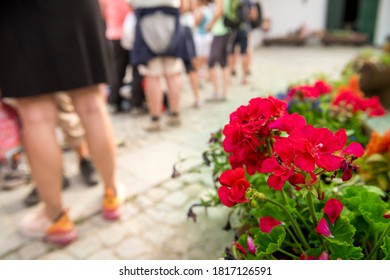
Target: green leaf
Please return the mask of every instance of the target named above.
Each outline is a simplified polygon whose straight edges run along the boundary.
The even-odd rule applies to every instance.
[[[257,233],[254,239],[255,244],[257,247],[256,254],[259,255],[259,254],[264,255],[271,254],[278,250],[281,246],[286,236],[286,234],[285,230],[282,226],[278,226],[274,228],[273,228],[269,234],[262,232],[261,231]]]
[[[334,227],[329,223],[330,230],[334,238],[327,238],[328,242],[332,244],[352,244],[354,240],[354,236],[356,231],[356,228],[352,225],[350,223],[349,219],[345,217],[341,216],[337,219],[337,220]]]
[[[386,222],[387,222],[385,218],[383,218],[383,214],[384,214],[387,208],[386,205],[380,204],[362,203],[359,208],[360,211],[363,217],[369,224],[375,232],[382,232],[385,228],[387,224]]]
[[[345,243],[341,243],[337,244],[331,244],[330,243],[329,248],[331,252],[330,257],[333,261],[339,258],[345,260],[358,260],[362,259],[364,255],[363,256],[362,249],[359,247],[355,247],[352,245]]]
[[[384,198],[385,197],[387,196],[386,192],[385,192],[380,188],[377,186],[366,185],[361,187],[365,188],[368,192],[370,192],[380,196]]]
[[[380,247],[382,250],[384,254],[384,259],[386,260],[390,260],[390,237],[385,237],[384,240],[384,244]]]

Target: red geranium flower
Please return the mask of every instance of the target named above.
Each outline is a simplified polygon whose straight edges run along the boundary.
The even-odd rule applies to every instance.
[[[360,157],[364,155],[364,150],[363,146],[359,143],[355,142],[353,142],[344,149],[342,150],[341,154],[344,158],[344,160],[343,160],[340,168],[342,172],[343,170],[342,180],[344,181],[348,181],[352,176],[352,172],[357,170],[358,167],[353,164],[353,161]]]
[[[222,143],[224,150],[229,154],[229,162],[233,168],[238,167],[245,167],[248,173],[252,174],[260,170],[262,162],[266,157],[271,156],[267,154],[267,144],[270,139],[274,137],[269,124],[287,113],[286,109],[287,105],[285,102],[273,97],[267,98],[255,98],[251,100],[247,106],[241,106],[234,112],[230,114],[230,123],[224,126],[223,133],[225,137]]]
[[[220,175],[219,181],[222,186],[218,190],[218,194],[221,201],[226,207],[231,207],[239,203],[249,202],[245,196],[246,191],[250,186],[250,184],[245,177],[245,172],[243,168],[239,168],[232,170],[227,170]]]
[[[314,171],[316,165],[327,171],[333,171],[339,169],[341,165],[342,157],[334,155],[335,152],[340,150],[344,147],[346,139],[346,134],[344,129],[340,130],[334,134],[328,128],[316,128],[311,125],[308,125],[300,129],[294,130],[289,137],[298,151],[296,156],[295,165],[305,171],[310,172]]]
[[[304,127],[306,125],[306,121],[304,117],[296,113],[292,113],[294,114],[287,114],[278,119],[271,123],[270,123],[269,127],[272,129],[278,129],[278,130],[287,132],[289,135],[293,130]]]
[[[275,154],[270,158],[265,159],[262,165],[261,172],[272,172],[273,174],[269,177],[267,181],[268,185],[276,190],[281,190],[284,184],[290,177],[294,175],[294,167],[293,162],[295,158],[294,146],[288,139],[284,138],[279,138],[274,144],[274,148]]]

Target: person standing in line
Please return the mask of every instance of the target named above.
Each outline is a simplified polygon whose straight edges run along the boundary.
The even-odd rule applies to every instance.
[[[183,61],[185,69],[190,81],[190,85],[194,96],[194,100],[193,107],[198,109],[201,105],[201,102],[199,84],[199,79],[198,70],[195,66],[195,62],[194,61],[197,55],[195,47],[193,32],[195,25],[195,21],[193,12],[194,8],[194,5],[191,0],[181,0],[181,15],[180,19],[182,24],[184,28],[184,38],[185,42],[186,56]]]
[[[68,93],[83,124],[92,159],[102,179],[104,186],[104,193],[102,201],[102,213],[104,218],[112,220],[120,218],[122,208],[119,184],[115,177],[115,146],[112,126],[109,119],[106,103],[99,85],[109,81],[111,67],[108,43],[104,34],[104,24],[99,4],[96,0],[31,0],[27,1],[0,1],[0,37],[2,41],[0,51],[0,62],[1,91],[3,96],[16,99],[18,110],[22,124],[23,142],[33,179],[36,184],[43,203],[42,207],[24,217],[20,223],[19,230],[26,237],[42,238],[48,242],[62,245],[69,244],[77,238],[77,232],[74,224],[62,202],[61,196],[62,174],[62,153],[57,141],[55,130],[57,125],[57,110],[53,95],[64,91]]]
[[[53,96],[57,106],[58,114],[58,125],[61,129],[63,133],[64,142],[67,146],[72,148],[76,152],[79,167],[79,171],[82,179],[85,184],[90,187],[97,185],[99,181],[95,168],[90,158],[90,154],[85,136],[85,131],[82,125],[79,117],[75,111],[71,98],[65,93],[59,93]],[[37,187],[34,187],[28,195],[27,195],[23,201],[25,205],[29,207],[37,204],[41,201]],[[66,189],[70,184],[69,180],[64,174],[63,176],[62,189]]]
[[[114,106],[115,112],[120,113],[126,111],[124,105],[124,99],[120,94],[120,88],[124,85],[123,81],[125,77],[127,68],[131,55],[129,55],[129,51],[123,48],[120,43],[122,38],[123,26],[124,21],[127,15],[130,11],[130,6],[123,0],[99,0],[106,26],[105,36],[111,42],[113,51],[113,58],[115,67],[115,77],[110,89],[110,94],[107,101]]]
[[[249,39],[251,28],[251,16],[253,16],[252,3],[248,0],[240,0],[240,3],[243,16],[239,23],[238,27],[234,31],[234,37],[228,58],[231,75],[236,76],[236,71],[235,69],[238,58],[240,58],[242,66],[242,77],[241,84],[244,85],[248,84],[248,80],[250,63],[251,56],[249,54],[251,51],[252,53],[251,46],[248,45],[252,43]]]
[[[169,113],[167,123],[170,126],[177,126],[181,125],[180,111],[180,96],[182,83],[181,76],[183,66],[182,61],[186,54],[183,28],[180,23],[180,12],[181,0],[155,0],[151,1],[139,0],[127,0],[135,10],[137,21],[136,21],[134,45],[132,55],[132,63],[138,66],[140,74],[145,77],[145,94],[150,117],[150,123],[144,128],[150,132],[160,131],[162,129],[161,120],[164,96],[160,79],[165,78],[167,89],[169,104]]]
[[[211,21],[213,14],[212,8],[210,4],[211,0],[197,0],[197,4],[194,11],[195,23],[196,26],[194,34],[195,47],[196,51],[196,56],[194,60],[194,63],[199,75],[200,79],[200,83],[202,83],[202,79],[206,79],[206,75],[204,65],[205,67],[210,56],[211,44],[213,37],[211,33],[206,30],[207,24]]]
[[[226,8],[230,4],[230,0],[216,0],[214,13],[212,19],[208,25],[207,24],[206,30],[212,32],[213,38],[211,45],[211,51],[208,62],[209,71],[210,75],[210,79],[213,87],[213,91],[212,95],[209,99],[209,101],[223,101],[227,99],[228,87],[229,82],[230,78],[230,70],[227,63],[229,42],[230,36],[230,32],[229,28],[224,25],[223,17],[225,6]],[[220,92],[219,81],[217,75],[217,71],[216,67],[218,63],[220,67],[222,72],[223,79],[222,80],[222,89]]]

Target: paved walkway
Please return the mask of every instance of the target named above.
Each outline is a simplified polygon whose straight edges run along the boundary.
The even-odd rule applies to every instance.
[[[154,259],[158,260],[203,259],[217,259],[222,257],[224,249],[233,239],[233,232],[222,231],[229,210],[224,207],[209,209],[206,216],[204,209],[195,209],[198,216],[197,224],[187,220],[186,214],[190,205],[197,202],[200,196],[211,189],[211,175],[207,172],[200,174],[187,174],[175,179],[170,178],[174,163],[181,159],[189,159],[181,164],[180,169],[185,170],[202,162],[201,153],[206,148],[210,133],[220,128],[228,121],[229,113],[242,104],[246,104],[251,97],[264,96],[285,90],[288,83],[306,79],[317,73],[327,73],[337,78],[344,64],[358,53],[359,48],[339,47],[271,47],[256,49],[253,59],[253,70],[249,85],[241,87],[239,76],[233,79],[228,101],[223,103],[206,103],[199,109],[192,108],[192,97],[187,78],[184,76],[183,105],[183,125],[179,128],[166,128],[162,132],[150,134],[143,131],[143,127],[149,119],[144,115],[125,114],[112,116],[117,138],[125,140],[125,145],[119,148],[117,154],[118,163],[117,176],[127,187],[127,198],[124,217],[119,221],[112,223],[104,221],[99,215],[102,186],[87,188],[80,182],[75,156],[71,151],[64,154],[65,173],[71,178],[72,187],[64,192],[64,204],[70,208],[70,214],[77,222],[79,238],[76,242],[64,248],[53,247],[42,242],[23,239],[17,232],[17,224],[21,217],[30,210],[23,207],[22,200],[31,189],[31,185],[20,187],[11,191],[0,191],[0,259]],[[204,88],[204,96],[211,92],[209,84]]]

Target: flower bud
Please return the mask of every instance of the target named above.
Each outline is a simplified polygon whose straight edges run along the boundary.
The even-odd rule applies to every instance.
[[[258,202],[254,199],[253,198],[250,202],[250,206],[251,208],[255,208],[258,207]]]

